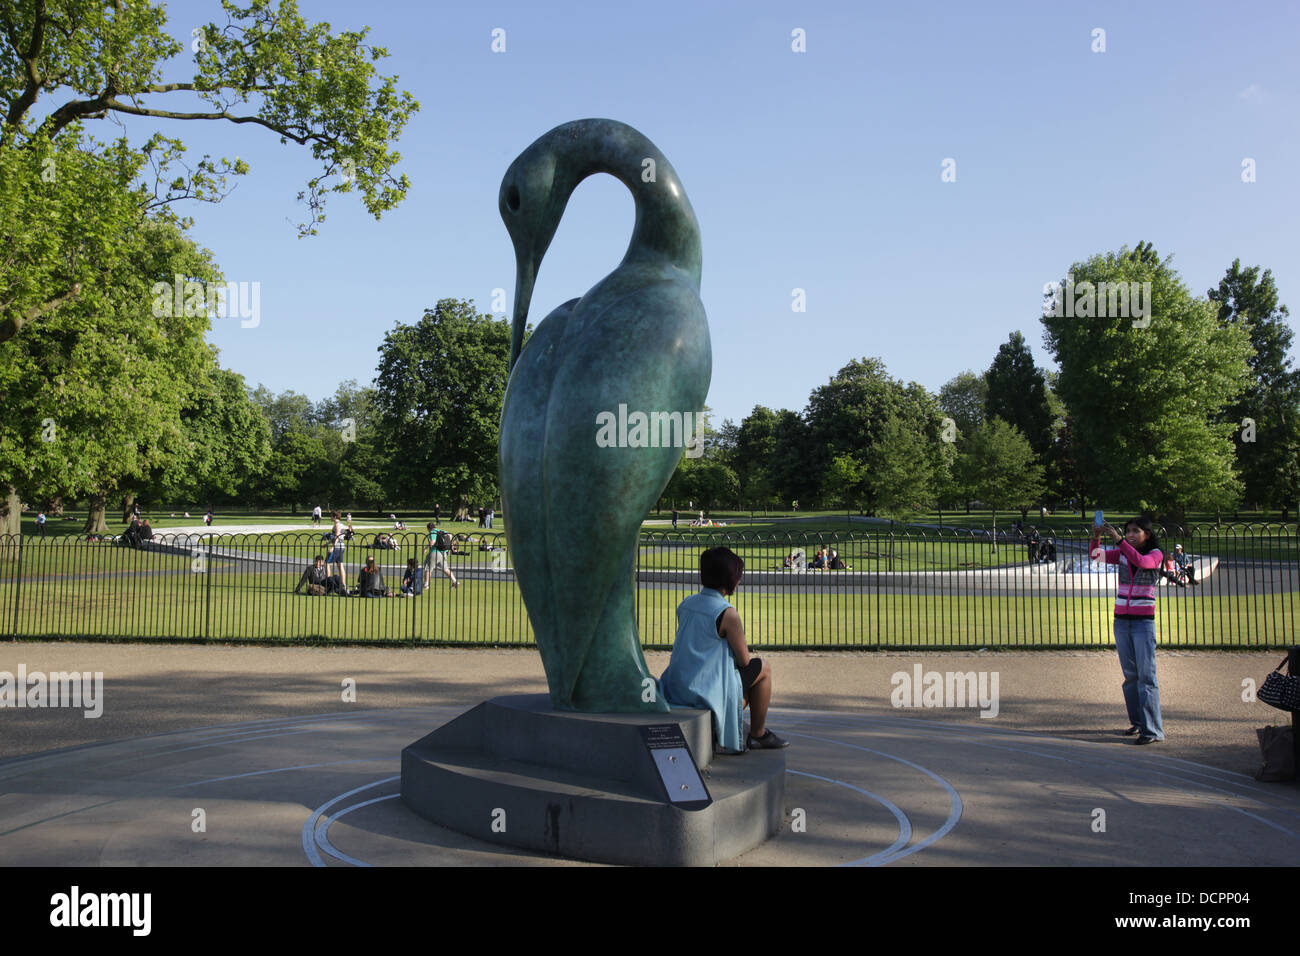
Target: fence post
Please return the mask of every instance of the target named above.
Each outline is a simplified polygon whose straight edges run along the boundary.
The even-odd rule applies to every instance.
[[[207,535],[207,557],[205,567],[205,614],[203,639],[205,643],[209,640],[210,630],[211,602],[211,581],[214,568],[212,560],[212,535],[210,531]]]
[[[20,599],[22,576],[22,561],[24,545],[24,537],[20,534],[18,538],[18,552],[15,576],[13,626],[11,640],[16,642],[18,631],[20,608]]]

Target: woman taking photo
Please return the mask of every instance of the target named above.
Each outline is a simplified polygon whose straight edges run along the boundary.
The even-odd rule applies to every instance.
[[[1114,634],[1124,679],[1123,691],[1130,727],[1124,732],[1124,736],[1137,736],[1137,744],[1150,744],[1164,739],[1155,664],[1155,614],[1156,590],[1163,559],[1150,519],[1139,516],[1126,522],[1122,536],[1107,522],[1094,534],[1092,550],[1094,558],[1100,557],[1100,533],[1108,534],[1119,546],[1103,550],[1106,564],[1119,564],[1117,595],[1114,612]]]

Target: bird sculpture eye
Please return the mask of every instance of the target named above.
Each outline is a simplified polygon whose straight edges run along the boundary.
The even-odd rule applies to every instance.
[[[520,195],[517,186],[512,184],[509,189],[507,195],[507,205],[510,210],[517,212],[520,206]]]

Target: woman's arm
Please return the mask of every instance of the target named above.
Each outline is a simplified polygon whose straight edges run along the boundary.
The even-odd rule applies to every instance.
[[[1162,552],[1156,548],[1144,555],[1139,552],[1124,538],[1119,543],[1119,550],[1132,566],[1149,569],[1161,567],[1163,559]]]
[[[718,626],[719,633],[728,643],[731,649],[734,660],[737,667],[744,667],[748,665],[750,658],[750,653],[746,642],[744,628],[738,613],[734,607],[728,607],[724,612]]]

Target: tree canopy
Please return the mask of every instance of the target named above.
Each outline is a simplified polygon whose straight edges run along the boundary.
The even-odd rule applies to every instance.
[[[471,300],[442,299],[414,325],[396,324],[381,343],[375,395],[377,442],[389,462],[388,487],[394,499],[407,501],[452,500],[458,497],[481,501],[497,494],[499,421],[507,380],[510,332],[509,322],[476,312]]]
[[[1089,471],[1087,483],[1098,497],[1115,507],[1146,507],[1178,518],[1189,508],[1231,507],[1242,491],[1234,470],[1233,425],[1222,421],[1222,412],[1239,396],[1248,379],[1249,338],[1245,330],[1220,322],[1212,303],[1192,296],[1168,260],[1161,261],[1149,246],[1096,255],[1069,269],[1078,295],[1102,282],[1150,283],[1147,318],[1119,315],[1058,315],[1055,309],[1043,310],[1048,346],[1060,365],[1059,394],[1069,410],[1074,462]]]

